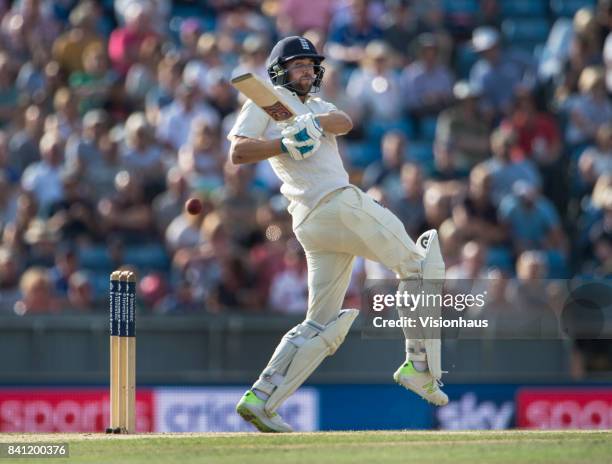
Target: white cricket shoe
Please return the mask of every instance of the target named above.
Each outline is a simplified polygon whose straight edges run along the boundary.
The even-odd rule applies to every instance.
[[[432,376],[429,371],[420,372],[415,369],[411,361],[407,361],[394,373],[393,378],[398,384],[415,393],[427,401],[438,406],[443,406],[449,403],[448,396],[441,390],[437,379]]]
[[[242,418],[256,427],[259,431],[267,433],[279,433],[292,432],[293,430],[290,425],[285,422],[277,413],[270,415],[264,410],[265,401],[258,397],[249,389],[243,396],[236,407],[236,411]]]

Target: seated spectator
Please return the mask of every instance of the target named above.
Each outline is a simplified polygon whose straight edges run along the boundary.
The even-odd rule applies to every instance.
[[[178,155],[178,166],[188,182],[190,189],[200,191],[210,191],[223,185],[223,165],[225,161],[225,157],[221,152],[219,136],[217,128],[212,126],[204,119],[199,118],[192,121],[191,134],[188,143],[180,148]]]
[[[446,195],[442,186],[438,184],[432,184],[427,186],[423,198],[424,210],[425,208],[426,229],[434,228],[438,229],[441,225],[450,215],[450,198]]]
[[[121,76],[125,76],[130,67],[137,59],[140,48],[143,41],[152,36],[156,36],[156,32],[153,29],[151,19],[151,13],[146,5],[138,2],[131,2],[125,11],[125,26],[115,29],[110,36],[108,46],[108,54],[114,68]]]
[[[13,221],[6,223],[4,227],[1,243],[9,247],[16,252],[23,252],[25,245],[24,236],[30,225],[37,218],[38,206],[34,192],[22,191],[17,196],[16,212]]]
[[[10,164],[8,147],[9,139],[6,133],[0,130],[0,176],[8,183],[12,184],[16,184],[19,179],[19,174],[16,168]]]
[[[176,151],[182,146],[188,142],[190,133],[191,124],[196,119],[203,119],[212,127],[218,127],[219,123],[219,117],[214,109],[202,100],[201,93],[198,86],[183,84],[178,87],[175,94],[175,100],[161,111],[160,118],[157,127],[157,135],[161,142],[165,144],[167,148]]]
[[[16,252],[12,250],[7,246],[0,246],[0,314],[9,312],[12,312],[15,304],[20,299],[19,282],[22,270],[22,263]]]
[[[108,67],[108,59],[104,47],[100,44],[93,44],[84,49],[83,55],[83,71],[77,71],[71,74],[69,80],[70,86],[79,100],[79,113],[84,114],[91,109],[104,109],[112,98],[112,91],[114,86],[118,81],[116,73]]]
[[[256,274],[244,257],[238,251],[234,251],[220,260],[220,266],[221,274],[218,282],[213,288],[209,302],[208,311],[215,313],[226,312],[227,310],[240,311],[248,311],[252,312],[261,311],[263,302],[259,299],[256,284]]]
[[[51,281],[47,270],[39,267],[32,267],[25,271],[21,277],[19,286],[21,295],[21,299],[15,304],[14,313],[20,316],[41,313],[57,313],[60,309],[58,302],[55,297]]]
[[[465,81],[460,81],[453,87],[453,92],[456,102],[454,106],[443,111],[438,118],[434,146],[434,152],[437,169],[442,172],[454,173],[458,176],[466,175],[473,166],[487,158],[490,152],[489,133],[489,127],[480,112],[479,103],[480,91]]]
[[[125,127],[125,143],[121,155],[121,163],[124,169],[133,174],[138,174],[142,182],[149,183],[156,183],[161,182],[164,176],[165,168],[162,149],[156,141],[153,128],[148,122],[143,113],[134,113],[126,120]]]
[[[108,235],[115,235],[126,242],[142,244],[156,238],[152,212],[150,204],[145,195],[141,178],[126,171],[120,171],[115,178],[115,191],[102,198],[98,204],[98,211],[100,218],[100,227],[103,234]]]
[[[306,259],[300,244],[294,239],[288,241],[284,258],[284,270],[274,276],[272,280],[270,291],[269,300],[273,310],[286,314],[303,314],[304,309],[308,307],[308,296],[307,273]]]
[[[55,251],[55,264],[49,271],[49,276],[55,293],[58,298],[62,300],[66,300],[68,295],[69,281],[71,277],[79,270],[79,262],[77,250],[66,244],[67,245],[62,245]]]
[[[140,47],[137,59],[130,68],[125,78],[125,83],[124,87],[125,93],[134,107],[139,109],[143,107],[145,98],[149,92],[156,88],[158,84],[156,77],[158,66],[163,61],[164,57],[162,53],[162,45],[157,37],[149,37],[142,42]]]
[[[404,62],[409,62],[413,55],[412,50],[410,50],[411,45],[419,33],[421,26],[414,7],[411,0],[398,0],[393,2],[389,2],[389,8],[383,19],[381,24],[382,32],[382,37],[393,49],[398,56],[402,57]]]
[[[418,37],[419,51],[419,59],[407,66],[403,72],[401,80],[402,91],[405,96],[407,109],[414,116],[436,115],[451,102],[453,91],[453,78],[449,69],[438,61],[438,46],[435,35],[428,33],[423,33]]]
[[[63,72],[69,75],[75,72],[84,70],[83,57],[84,51],[93,44],[104,48],[105,43],[103,39],[96,31],[96,3],[90,0],[82,0],[71,12],[69,18],[69,28],[54,41],[52,50],[53,58],[59,65]]]
[[[148,120],[158,126],[161,115],[161,111],[168,106],[174,101],[174,95],[181,81],[182,77],[181,73],[182,67],[180,63],[175,57],[166,55],[157,65],[156,79],[152,88],[147,92],[145,100],[145,110]]]
[[[270,47],[265,36],[250,35],[245,38],[242,44],[242,52],[240,56],[240,62],[237,68],[232,71],[232,78],[247,73],[252,73],[265,79],[269,79],[266,62]]]
[[[186,210],[182,210],[179,215],[172,220],[164,231],[166,246],[169,251],[173,253],[181,249],[185,249],[194,248],[202,243],[202,236],[200,229],[205,213],[194,215],[190,214]]]
[[[14,121],[15,115],[15,108],[17,107],[19,95],[18,90],[15,84],[15,75],[13,67],[9,57],[6,53],[0,53],[0,129],[8,126]]]
[[[402,165],[406,156],[407,139],[401,132],[395,131],[388,131],[383,137],[381,143],[381,160],[373,162],[364,170],[362,181],[362,187],[366,190],[376,185],[380,186],[393,196],[397,196],[400,191],[400,173]]]
[[[581,73],[578,85],[580,93],[572,101],[570,105],[570,116],[566,134],[566,141],[570,146],[570,150],[574,151],[580,147],[594,142],[596,134],[600,126],[612,120],[612,104],[606,95],[605,78],[603,69],[599,67],[587,67]]]
[[[41,138],[39,147],[41,155],[41,161],[32,164],[25,170],[21,180],[21,184],[24,189],[33,192],[39,206],[39,212],[46,214],[51,205],[58,201],[62,200],[64,196],[62,184],[62,174],[64,170],[63,159],[63,145],[62,141],[56,133],[47,133]]]
[[[448,268],[446,275],[446,279],[454,281],[451,285],[454,291],[462,291],[469,292],[473,291],[473,280],[483,280],[487,278],[486,259],[487,250],[486,246],[475,241],[470,241],[463,246],[461,253],[461,260],[459,264]]]
[[[29,165],[40,160],[39,142],[43,135],[44,119],[44,115],[40,106],[30,105],[25,109],[23,127],[10,136],[8,147],[9,164],[16,170],[19,178]]]
[[[87,273],[82,271],[77,271],[71,275],[68,282],[67,301],[69,308],[80,312],[89,312],[93,310],[95,305],[93,286]]]
[[[452,211],[453,221],[463,238],[485,244],[489,246],[507,246],[509,237],[506,227],[499,222],[497,210],[492,201],[491,195],[493,176],[484,165],[478,165],[470,172],[468,190],[466,197],[455,204]]]
[[[581,155],[578,166],[582,181],[589,187],[589,191],[594,186],[597,179],[604,175],[612,174],[612,122],[608,122],[599,127],[596,138],[596,145],[588,148]]]
[[[525,57],[517,53],[504,50],[501,45],[501,37],[497,30],[488,26],[483,26],[475,29],[472,38],[472,44],[475,51],[480,54],[480,58],[474,65],[470,71],[470,84],[482,91],[482,107],[489,121],[495,121],[511,112],[515,87],[522,83],[528,83],[534,76],[533,64]]]
[[[17,213],[18,190],[18,186],[10,183],[5,173],[0,171],[0,238],[2,237],[2,233],[4,228],[7,224],[15,221]],[[2,243],[1,239],[0,243]]]
[[[409,236],[415,239],[425,230],[425,212],[423,202],[423,196],[424,190],[422,169],[418,165],[410,163],[403,163],[400,176],[401,182],[401,188],[399,196],[390,196],[389,207],[403,223]]]
[[[186,201],[189,197],[188,185],[185,177],[177,166],[168,170],[166,177],[166,190],[155,197],[152,208],[158,231],[163,234],[172,220],[182,213]]]
[[[300,35],[311,29],[323,31],[327,31],[334,5],[333,0],[314,0],[306,2],[302,0],[281,0],[276,25],[278,30],[282,36]]]
[[[108,127],[110,122],[108,114],[102,110],[92,110],[87,112],[83,118],[83,126],[80,134],[76,133],[71,135],[66,144],[65,162],[67,171],[82,176],[89,182],[94,182],[95,178],[98,174],[98,165],[102,163],[102,154],[100,148],[101,139],[108,133]]]
[[[99,238],[99,233],[95,209],[95,203],[87,193],[86,187],[77,174],[73,174],[63,173],[62,180],[63,198],[60,200],[50,205],[48,212],[49,216],[48,225],[58,235],[61,240],[72,241],[80,243],[86,243]]]
[[[364,58],[366,45],[372,41],[382,38],[382,32],[377,24],[370,18],[370,14],[368,10],[369,2],[366,0],[351,0],[349,14],[338,14],[334,16],[329,27],[328,42],[326,53],[331,60],[338,61],[345,63],[354,64],[360,61]]]
[[[504,198],[499,207],[499,218],[510,230],[514,248],[517,254],[527,250],[553,250],[561,254],[565,253],[566,243],[565,237],[558,214],[550,201],[541,195],[533,185],[524,181],[518,181],[514,185],[512,194]]]
[[[364,57],[359,67],[352,73],[347,86],[348,95],[363,106],[368,120],[365,127],[382,123],[397,123],[401,120],[403,111],[402,96],[399,78],[395,70],[391,68],[390,55],[391,51],[388,45],[380,41],[373,41],[365,48]]]
[[[48,117],[45,123],[45,131],[54,130],[58,132],[64,142],[74,133],[80,132],[81,128],[81,120],[78,109],[78,100],[72,90],[67,87],[62,87],[56,91],[53,97],[53,103],[54,113],[51,119]],[[47,127],[48,120],[52,126]]]
[[[229,160],[224,166],[224,186],[214,193],[214,200],[216,208],[219,213],[227,235],[234,244],[245,247],[249,247],[259,240],[259,229],[257,225],[256,212],[261,199],[250,187],[253,172],[251,166],[233,165]]]
[[[524,155],[532,159],[539,165],[545,167],[559,160],[561,153],[561,139],[558,125],[554,118],[548,113],[539,111],[536,106],[533,95],[527,87],[519,87],[515,93],[516,97],[512,111],[509,117],[503,120],[501,125],[510,129],[516,134],[518,145]]]
[[[483,163],[493,176],[492,189],[492,200],[495,205],[499,205],[506,195],[512,193],[512,188],[516,181],[522,180],[529,183],[538,189],[541,187],[541,179],[535,163],[528,159],[525,159],[520,153],[520,149],[517,145],[516,136],[513,131],[502,128],[498,128],[491,134],[491,149],[493,154],[493,158]],[[511,161],[514,159],[519,161]]]
[[[342,81],[342,69],[335,65],[325,63],[326,70],[324,75],[320,93],[322,99],[332,103],[338,108],[340,108],[351,117],[353,124],[353,129],[345,136],[351,139],[356,138],[361,138],[363,132],[362,121],[364,117],[364,108],[362,104],[351,97]],[[338,140],[339,144],[343,138],[339,138]]]

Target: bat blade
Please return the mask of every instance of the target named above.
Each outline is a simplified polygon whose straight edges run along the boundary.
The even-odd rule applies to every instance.
[[[234,87],[267,113],[270,117],[276,121],[285,121],[296,116],[296,114],[285,100],[282,94],[275,89],[272,85],[252,73],[247,73],[232,79],[231,83]]]

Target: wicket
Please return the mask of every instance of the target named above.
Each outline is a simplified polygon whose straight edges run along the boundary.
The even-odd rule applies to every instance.
[[[135,274],[130,271],[114,271],[110,277],[110,296],[109,300],[110,326],[110,426],[106,429],[106,433],[133,433],[135,429],[135,364],[136,360],[135,351]]]

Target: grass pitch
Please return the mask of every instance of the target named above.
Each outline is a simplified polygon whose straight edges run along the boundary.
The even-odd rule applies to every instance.
[[[577,463],[594,464],[612,462],[612,431],[557,431],[551,432],[533,431],[457,432],[369,431],[363,432],[325,432],[276,435],[248,433],[224,434],[156,434],[123,436],[98,434],[0,434],[0,443],[37,442],[70,443],[70,458],[39,459],[19,458],[3,462],[30,463],[115,463],[136,464],[177,463],[181,464],[200,463],[263,463],[270,464],[317,463],[368,463],[469,464],[488,463],[503,464],[540,463],[573,464]]]

